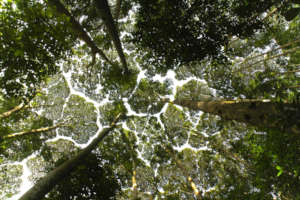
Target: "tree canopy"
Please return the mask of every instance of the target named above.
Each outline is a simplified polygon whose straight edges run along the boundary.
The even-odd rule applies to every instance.
[[[176,1],[166,0],[109,0],[2,0],[0,6],[0,199],[42,199],[171,199],[223,200],[242,199],[300,199],[300,8],[300,0],[217,0],[180,0]]]

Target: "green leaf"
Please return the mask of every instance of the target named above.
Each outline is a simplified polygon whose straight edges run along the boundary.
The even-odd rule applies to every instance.
[[[17,49],[14,54],[14,55],[18,57],[18,56],[22,56],[24,53],[22,50],[18,49]]]
[[[277,177],[278,177],[283,173],[283,169],[279,166],[276,166],[276,169],[280,172],[277,173]]]

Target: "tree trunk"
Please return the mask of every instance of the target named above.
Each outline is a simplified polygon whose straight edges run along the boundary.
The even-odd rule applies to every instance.
[[[259,63],[267,61],[272,59],[277,58],[284,55],[296,52],[297,51],[300,49],[300,47],[294,47],[294,48],[287,50],[280,54],[275,55],[264,59],[259,60],[249,65],[243,67],[243,66],[240,68],[234,71],[234,73],[241,72],[243,70],[249,69],[250,68]],[[241,63],[242,64],[245,62]]]
[[[50,172],[44,177],[38,181],[35,185],[22,196],[19,200],[39,200],[43,198],[47,193],[51,191],[54,186],[60,181],[71,173],[84,159],[103,139],[116,125],[116,124],[120,117],[120,113],[113,122],[112,122],[110,127],[106,128],[103,129],[99,134],[90,144],[74,157],[67,161]]]
[[[223,118],[230,120],[234,120],[252,125],[257,127],[278,130],[284,132],[292,133],[296,133],[300,134],[300,107],[299,103],[294,103],[272,102],[268,100],[253,100],[246,99],[242,100],[235,100],[227,101],[225,100],[207,101],[175,100],[173,103],[179,105],[195,110],[200,110],[212,114],[218,115]]]
[[[124,53],[123,52],[122,45],[120,41],[117,29],[115,25],[107,0],[97,0],[96,3],[96,5],[100,12],[102,18],[104,22],[109,34],[113,41],[115,47],[117,51],[120,58],[122,64],[124,68],[125,72],[128,72],[127,64]]]
[[[77,33],[78,37],[86,43],[91,49],[93,56],[95,55],[93,54],[99,53],[100,56],[106,61],[110,64],[113,65],[113,64],[107,57],[102,50],[98,48],[94,42],[86,32],[79,22],[75,19],[72,15],[64,6],[60,1],[61,0],[48,0],[48,1],[50,4],[55,6],[57,12],[61,14],[63,14],[69,17],[70,18],[70,22],[72,26],[72,29]]]
[[[246,58],[245,59],[242,63],[238,64],[241,65],[250,60],[252,60],[256,58],[261,57],[270,53],[281,49],[282,50],[290,46],[300,42],[300,39],[296,39],[298,40],[294,40],[278,47],[279,48],[272,49],[264,53],[261,53],[261,54]]]
[[[114,12],[114,19],[117,21],[119,18],[121,8],[122,0],[117,0],[116,2],[116,6]]]

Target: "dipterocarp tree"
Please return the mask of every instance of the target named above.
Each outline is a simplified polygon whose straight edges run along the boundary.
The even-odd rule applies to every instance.
[[[88,0],[50,0],[40,1],[9,0],[0,2],[0,175],[0,199],[187,199],[300,199],[300,162],[298,156],[300,152],[300,77],[300,31],[299,0],[256,0],[250,1],[226,0],[214,1],[204,0],[200,1]]]

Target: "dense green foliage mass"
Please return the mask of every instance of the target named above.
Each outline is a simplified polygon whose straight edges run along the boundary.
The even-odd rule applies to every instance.
[[[259,15],[268,9],[272,6],[277,5],[280,1],[273,0],[263,1],[259,0],[255,1],[224,0],[218,1],[205,0],[197,1],[187,1],[183,0],[175,1],[170,1],[166,0],[160,1],[148,1],[141,0],[137,1],[141,7],[138,11],[137,16],[136,32],[134,32],[135,37],[134,41],[144,47],[153,50],[154,63],[165,62],[169,68],[171,64],[185,64],[191,61],[200,61],[207,57],[212,57],[224,60],[224,48],[233,36],[244,38],[251,35],[256,31],[264,27],[264,25]]]
[[[105,199],[128,200],[173,199],[221,200],[244,199],[300,199],[300,109],[300,0],[152,0],[47,0],[43,1],[7,0],[0,3],[0,199]],[[258,105],[264,105],[259,111]]]
[[[1,2],[1,6],[0,31],[1,35],[0,40],[0,56],[1,54],[0,63],[1,74],[0,82],[1,88],[4,89],[4,94],[8,96],[20,96],[24,94],[32,95],[35,91],[40,83],[49,75],[55,74],[58,70],[58,60],[65,58],[70,54],[74,38],[68,28],[68,21],[64,18],[54,16],[50,8],[45,6],[40,3],[34,3],[34,1],[18,1],[13,4],[10,0],[7,3]]]

